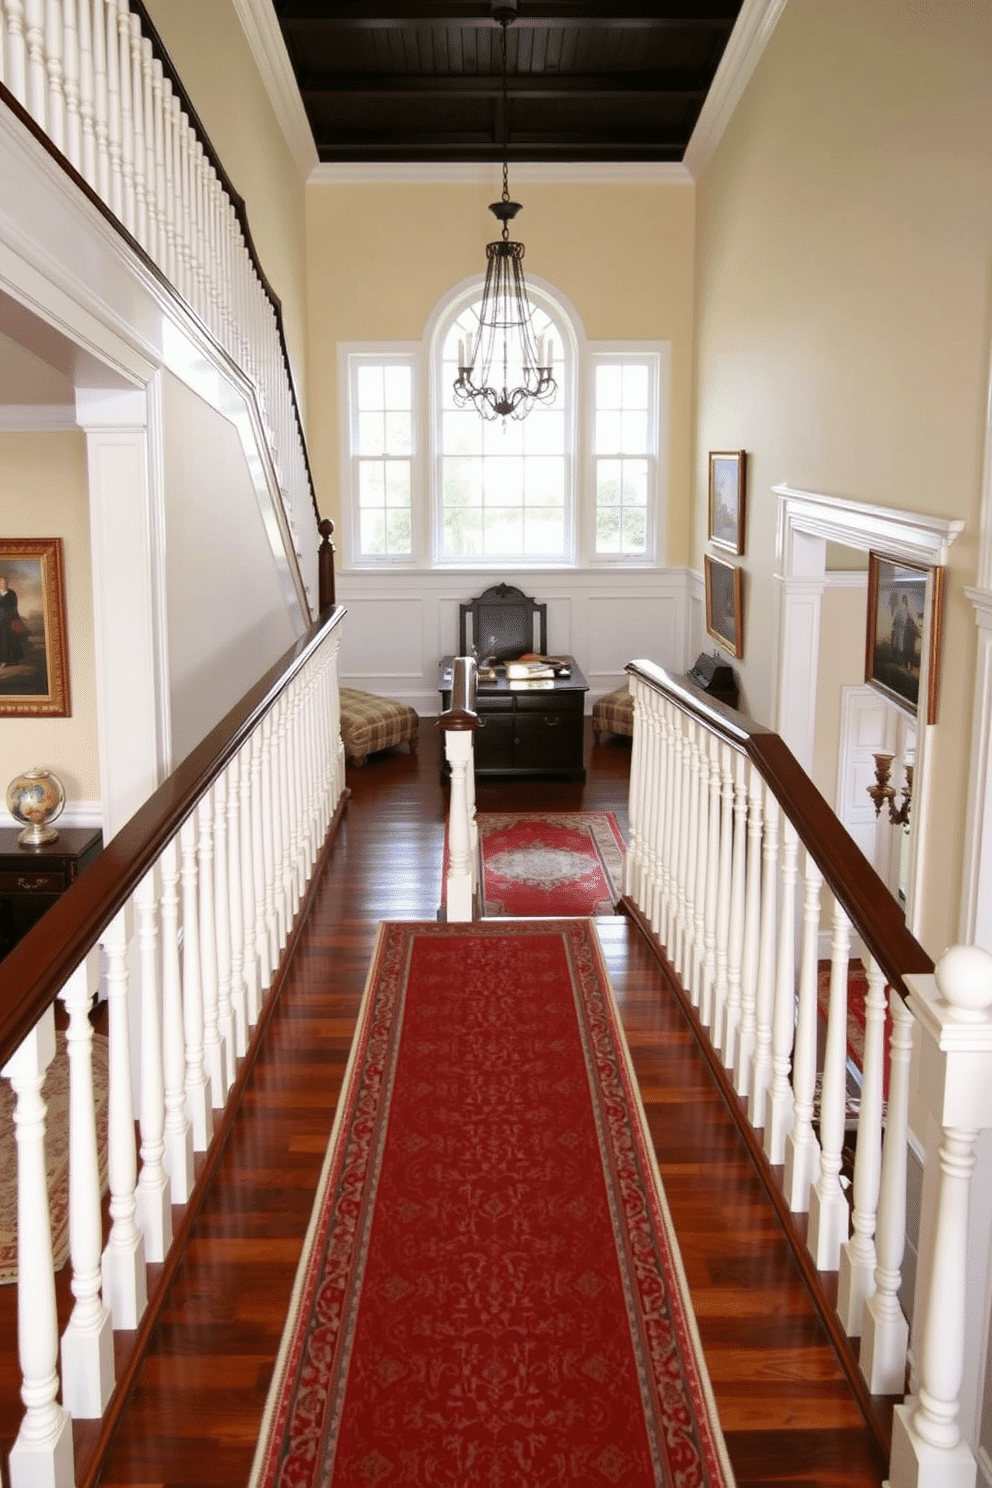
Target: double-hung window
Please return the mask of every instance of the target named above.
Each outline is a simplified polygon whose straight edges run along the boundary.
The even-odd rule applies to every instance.
[[[659,407],[659,353],[618,353],[596,352],[590,357],[592,390],[592,492],[595,515],[594,553],[598,559],[646,560],[653,553],[657,483]]]
[[[413,357],[380,357],[354,353],[349,359],[352,484],[358,521],[356,556],[361,559],[408,560],[413,556],[413,502],[415,447],[415,371]]]

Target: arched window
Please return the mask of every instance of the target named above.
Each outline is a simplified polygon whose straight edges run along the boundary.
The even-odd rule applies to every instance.
[[[342,470],[347,523],[343,553],[345,566],[507,569],[531,566],[641,566],[663,563],[665,458],[670,342],[585,342],[576,314],[545,286],[528,281],[536,334],[554,342],[555,400],[534,406],[524,419],[486,420],[474,409],[455,406],[459,340],[474,338],[482,292],[481,279],[452,290],[434,313],[421,342],[339,345],[344,439]]]
[[[433,556],[436,564],[551,564],[574,562],[574,332],[564,313],[546,293],[531,288],[534,332],[553,343],[556,393],[551,403],[535,405],[523,419],[484,420],[473,407],[457,408],[454,396],[459,340],[474,341],[481,302],[481,285],[456,300],[438,322],[433,342],[435,472],[434,491]]]

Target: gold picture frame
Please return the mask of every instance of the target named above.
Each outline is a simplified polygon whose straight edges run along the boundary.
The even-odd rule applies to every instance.
[[[915,718],[919,710],[919,692],[925,655],[928,659],[927,676],[926,723],[936,723],[943,602],[943,568],[918,565],[869,552],[865,681]]]
[[[61,538],[41,539],[0,539],[0,716],[70,716],[70,707],[63,549]]]
[[[741,568],[706,554],[704,558],[706,621],[707,633],[737,659],[743,657],[743,580]]]
[[[711,451],[709,455],[708,504],[708,539],[716,546],[739,556],[743,555],[745,546],[746,496],[746,451]]]

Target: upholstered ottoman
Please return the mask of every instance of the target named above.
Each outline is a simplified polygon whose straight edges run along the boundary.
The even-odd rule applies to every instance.
[[[626,685],[600,698],[593,704],[592,719],[594,735],[602,742],[609,733],[632,736],[633,731],[634,700]]]
[[[404,703],[370,694],[360,690],[341,687],[340,692],[341,735],[347,760],[354,766],[363,766],[369,754],[406,742],[413,753],[418,741],[419,716],[412,707]]]

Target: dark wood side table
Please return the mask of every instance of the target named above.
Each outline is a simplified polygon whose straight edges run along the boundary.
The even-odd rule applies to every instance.
[[[572,657],[565,657],[570,675],[542,683],[508,683],[502,664],[497,667],[497,681],[477,683],[476,707],[481,723],[474,736],[475,774],[483,776],[499,775],[522,776],[552,774],[583,782],[586,777],[583,761],[583,725],[584,697],[589,685]],[[454,658],[448,655],[439,663],[439,686],[443,709],[449,708]]]
[[[67,827],[59,830],[57,840],[35,847],[21,847],[17,841],[20,828],[0,828],[0,956],[4,956],[93,860],[102,848],[102,834],[99,829]]]

